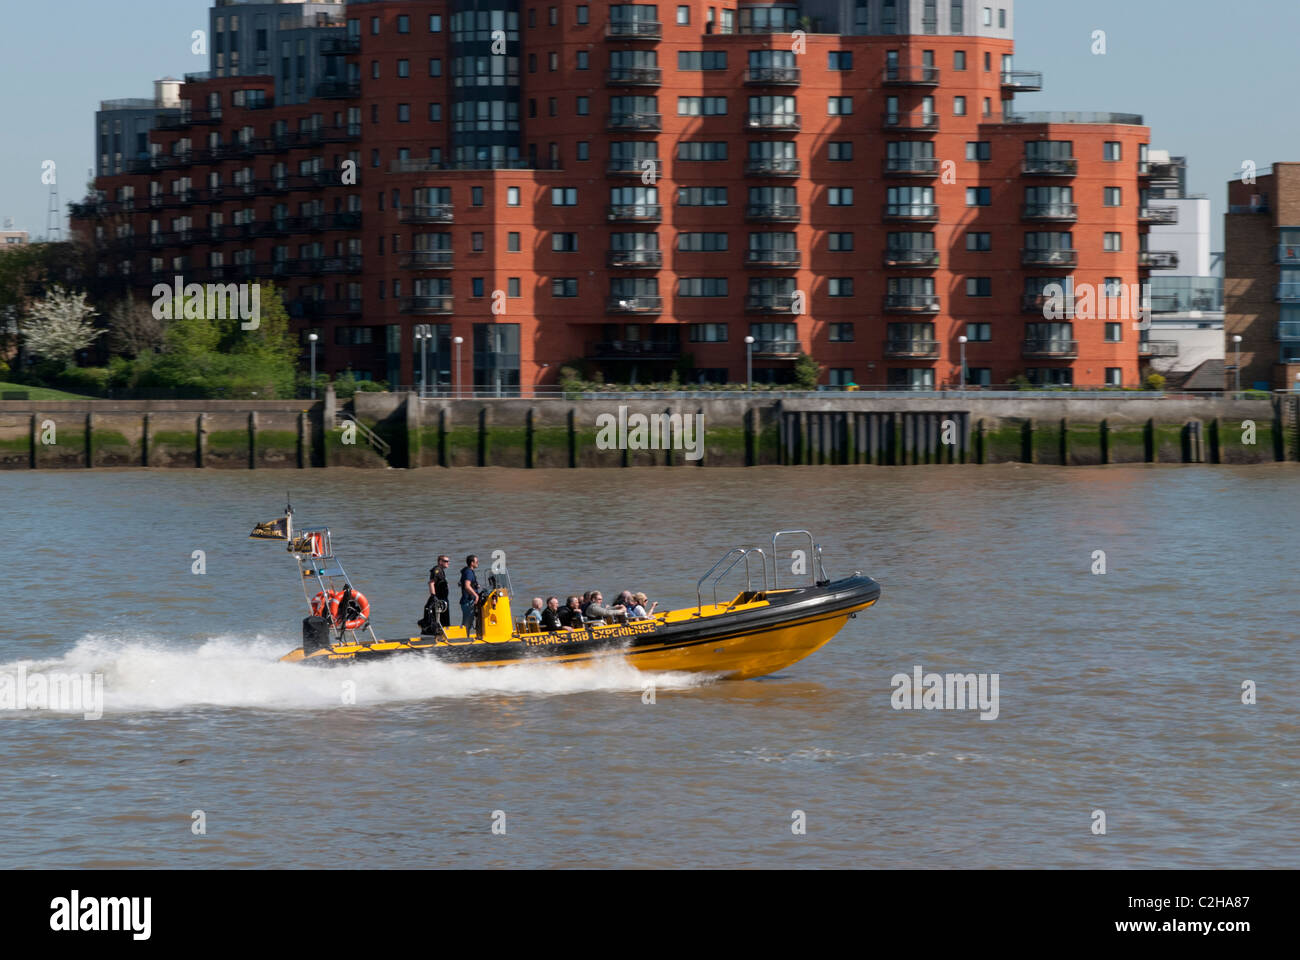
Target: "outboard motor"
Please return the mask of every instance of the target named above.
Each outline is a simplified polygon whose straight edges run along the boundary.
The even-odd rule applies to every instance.
[[[303,620],[302,626],[303,634],[303,648],[304,656],[310,656],[314,652],[331,647],[329,623],[325,618],[317,616],[309,616]]]

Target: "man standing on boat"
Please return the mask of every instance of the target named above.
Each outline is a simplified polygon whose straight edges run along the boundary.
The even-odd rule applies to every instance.
[[[466,559],[466,566],[460,571],[459,582],[461,592],[460,601],[464,625],[468,634],[472,632],[475,616],[475,610],[480,598],[475,571],[478,565],[478,559],[476,555],[468,555]]]
[[[443,602],[439,616],[441,624],[445,627],[450,625],[449,601],[449,587],[447,576],[450,560],[446,555],[439,555],[436,562],[436,566],[430,570],[429,584],[430,594]]]

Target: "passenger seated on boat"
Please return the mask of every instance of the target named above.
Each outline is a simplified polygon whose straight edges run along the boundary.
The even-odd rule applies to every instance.
[[[603,595],[598,591],[591,591],[591,600],[583,613],[587,620],[612,620],[617,617],[625,617],[627,611],[625,606],[618,604],[606,606],[603,601]]]
[[[582,627],[584,619],[578,596],[568,596],[566,605],[559,613],[561,625],[571,628]]]
[[[525,615],[525,619],[537,623],[541,622],[544,605],[542,598],[536,597],[532,599],[531,606]]]
[[[633,595],[634,604],[629,608],[629,618],[637,620],[653,619],[654,610],[658,602],[652,602],[648,608],[646,606],[648,599],[646,593],[638,592]]]
[[[560,607],[558,597],[552,596],[547,599],[546,607],[541,614],[541,625],[544,630],[551,632],[571,629],[563,623],[564,610]]]

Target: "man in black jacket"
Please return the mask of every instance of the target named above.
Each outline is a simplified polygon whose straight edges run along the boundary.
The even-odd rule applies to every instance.
[[[557,632],[561,630],[569,630],[570,628],[562,622],[562,611],[557,597],[552,596],[547,599],[547,604],[541,615],[541,624],[543,629],[549,632]]]
[[[450,560],[447,556],[439,555],[435,567],[430,569],[429,580],[429,586],[430,594],[443,602],[439,617],[442,627],[450,626],[449,599],[449,588],[447,578]]]

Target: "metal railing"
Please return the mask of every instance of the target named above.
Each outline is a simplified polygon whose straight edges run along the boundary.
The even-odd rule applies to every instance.
[[[1061,339],[1026,339],[1022,345],[1022,356],[1028,358],[1077,358],[1078,352],[1078,341]]]
[[[905,65],[886,65],[882,72],[882,84],[888,86],[903,86],[907,85],[922,86],[937,86],[940,81],[940,73],[939,68],[931,66]]]
[[[606,311],[610,313],[656,314],[661,312],[663,297],[655,295],[631,295],[629,296],[609,296],[606,303]]]
[[[883,217],[887,219],[929,221],[937,221],[939,217],[939,208],[938,204],[922,203],[897,204],[885,204],[882,209]]]
[[[774,158],[766,158],[748,159],[745,164],[744,172],[748,176],[764,176],[797,177],[800,172],[800,159],[790,157]]]
[[[1058,220],[1067,221],[1078,220],[1078,205],[1074,203],[1030,203],[1023,206],[1023,219],[1036,220]]]
[[[607,116],[606,129],[612,131],[652,131],[657,132],[662,130],[662,115],[657,113],[612,113]]]
[[[1045,159],[1034,158],[1022,160],[1022,173],[1026,175],[1045,176],[1076,176],[1078,172],[1078,158]]]
[[[799,266],[801,262],[801,251],[797,249],[747,249],[745,255],[746,266],[755,267],[783,267],[794,268]]]
[[[1005,88],[1011,88],[1021,92],[1041,91],[1043,83],[1043,72],[1012,70],[1001,72],[1001,86]]]
[[[611,38],[630,39],[657,40],[662,39],[663,27],[662,22],[647,20],[612,20],[608,23],[606,35]]]
[[[782,66],[769,66],[767,67],[751,67],[746,70],[743,83],[750,85],[798,85],[801,81],[801,68]]]
[[[940,251],[933,249],[901,248],[887,248],[884,255],[884,267],[937,268],[940,264]]]
[[[662,84],[662,68],[654,67],[630,66],[628,67],[612,67],[606,72],[605,81],[607,85],[643,85],[656,86]]]
[[[886,339],[884,349],[885,355],[899,358],[920,357],[936,357],[939,352],[939,341],[910,338],[906,339]]]
[[[884,171],[887,176],[906,176],[929,177],[937,176],[940,168],[939,157],[887,157],[884,162]]]
[[[745,124],[748,129],[763,130],[797,131],[801,129],[801,115],[789,113],[750,112],[745,115]]]
[[[770,203],[747,204],[744,213],[745,219],[760,221],[798,221],[801,217],[801,208],[799,204],[772,202]]]
[[[1078,251],[1073,249],[1026,248],[1021,250],[1021,262],[1023,266],[1075,267],[1078,263]]]
[[[652,250],[607,250],[607,265],[612,268],[640,268],[644,269],[661,267],[663,262],[663,252],[657,249]]]
[[[886,312],[902,312],[937,313],[941,308],[940,297],[936,294],[919,294],[885,293],[883,307]]]
[[[611,221],[628,221],[659,222],[662,218],[662,208],[660,204],[633,203],[629,204],[611,204],[607,209],[607,219]]]

